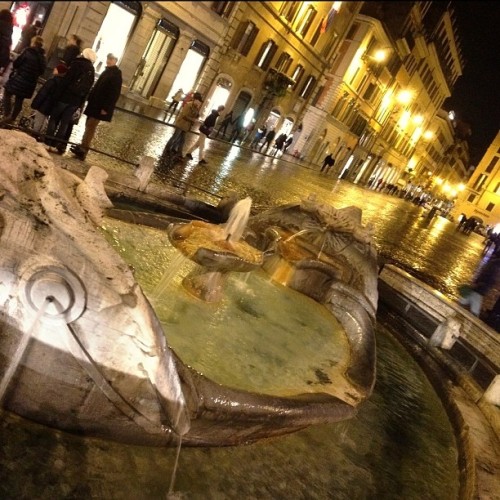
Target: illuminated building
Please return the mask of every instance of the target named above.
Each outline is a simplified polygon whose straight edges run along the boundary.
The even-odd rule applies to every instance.
[[[457,217],[463,212],[467,217],[474,216],[478,217],[483,220],[485,225],[495,225],[500,223],[500,132],[498,132],[495,138],[489,147],[470,178],[462,193],[458,196],[456,204],[452,212],[453,217]]]

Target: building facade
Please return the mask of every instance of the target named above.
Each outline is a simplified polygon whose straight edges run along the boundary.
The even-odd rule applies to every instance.
[[[464,190],[459,196],[452,213],[455,218],[464,213],[467,217],[474,216],[480,218],[485,225],[495,226],[500,223],[500,131],[499,131],[471,176]]]
[[[240,135],[239,140],[249,139],[260,125],[294,137],[287,153],[319,165],[326,154],[332,153],[336,159],[335,175],[362,185],[380,181],[402,185],[408,181],[423,184],[438,176],[446,155],[459,150],[454,137],[444,132],[438,114],[445,99],[449,97],[463,66],[453,13],[449,5],[438,2],[311,2],[279,1],[273,2],[171,1],[163,2],[97,1],[45,2],[0,2],[0,7],[13,9],[16,19],[16,36],[20,36],[22,25],[41,20],[50,66],[56,65],[69,35],[76,34],[97,52],[96,73],[103,71],[107,52],[118,56],[124,84],[123,94],[163,109],[177,90],[201,92],[204,97],[203,116],[222,103],[236,117],[243,116],[248,133]],[[450,181],[457,182],[464,169],[458,168],[450,171]],[[437,144],[435,137],[446,138]]]

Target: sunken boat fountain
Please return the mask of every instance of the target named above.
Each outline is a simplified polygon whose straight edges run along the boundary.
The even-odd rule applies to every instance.
[[[113,206],[106,193],[106,171],[92,166],[84,180],[54,165],[48,153],[33,139],[17,131],[0,131],[0,248],[0,401],[4,408],[22,416],[62,430],[137,444],[167,446],[180,443],[192,446],[220,446],[235,445],[293,432],[311,425],[341,421],[355,416],[357,406],[370,396],[375,382],[375,342],[373,330],[378,297],[376,254],[370,243],[370,229],[362,226],[360,211],[354,208],[336,210],[311,198],[293,206],[280,207],[250,218],[239,240],[253,257],[243,260],[233,244],[214,250],[213,241],[207,234],[220,234],[216,223],[192,224],[174,219],[166,231],[171,241],[181,241],[202,230],[207,240],[191,255],[202,268],[196,275],[265,272],[276,282],[316,301],[341,324],[350,347],[350,358],[344,376],[342,395],[336,388],[338,381],[329,379],[318,388],[292,394],[264,394],[217,383],[184,362],[169,344],[169,332],[162,327],[155,311],[126,261],[105,241],[100,226],[107,210]]]

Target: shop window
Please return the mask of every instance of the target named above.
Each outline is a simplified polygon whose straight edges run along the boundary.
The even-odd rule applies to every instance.
[[[303,16],[298,26],[297,31],[303,38],[305,38],[309,29],[311,26],[316,16],[317,12],[313,6],[309,6]]]
[[[489,202],[486,208],[486,211],[490,212],[494,209],[495,205],[495,204],[490,202],[490,204]]]
[[[280,11],[280,15],[286,19],[290,23],[292,23],[299,9],[302,2],[296,1],[283,1]]]
[[[291,57],[288,53],[284,52],[280,55],[280,56],[275,66],[275,67],[278,72],[287,73],[290,67],[292,62],[292,58]]]
[[[310,96],[313,91],[316,84],[316,78],[311,75],[306,79],[306,80],[300,92],[299,96],[305,99],[306,99]]]
[[[267,70],[268,69],[275,54],[277,50],[277,46],[275,42],[271,40],[269,40],[263,44],[255,61],[255,65],[263,70]]]
[[[241,23],[236,31],[232,41],[231,46],[235,51],[245,56],[248,54],[259,31],[255,24],[250,21],[245,22]]]
[[[134,27],[140,13],[140,6],[139,2],[115,2],[110,4],[95,40],[92,48],[96,52],[97,56],[95,64],[97,74],[100,74],[105,68],[107,53],[114,53],[120,63],[126,44]]]
[[[52,8],[54,2],[50,1],[22,1],[18,2],[12,2],[10,9],[13,15],[12,49],[15,50],[21,38],[22,31],[25,27],[35,23],[38,20],[41,24],[41,32],[42,32]]]
[[[485,172],[487,173],[491,173],[496,165],[498,161],[498,157],[494,157],[490,162],[488,166],[486,167]]]
[[[235,2],[231,1],[221,2],[223,1],[213,1],[212,4],[211,9],[220,16],[224,18],[229,18],[234,7]]]
[[[210,50],[208,46],[199,40],[195,40],[191,42],[189,50],[188,50],[169,92],[167,95],[172,95],[176,90],[181,88],[187,91],[196,88],[196,82],[205,62],[209,56]]]
[[[291,87],[294,91],[297,87],[305,71],[303,66],[299,64],[298,64],[295,69],[292,75],[292,79],[295,83],[291,85]]]

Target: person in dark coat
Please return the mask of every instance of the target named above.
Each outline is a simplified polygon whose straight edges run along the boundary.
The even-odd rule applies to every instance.
[[[264,153],[266,152],[269,146],[272,142],[273,141],[276,134],[276,130],[272,129],[267,132],[267,133],[263,142],[259,148],[259,153],[264,147]]]
[[[284,145],[287,138],[287,133],[283,133],[278,136],[278,137],[275,142],[274,147],[273,156],[274,156],[279,152],[277,151],[282,151]]]
[[[95,71],[93,65],[97,57],[96,53],[90,48],[86,48],[82,52],[81,56],[77,57],[70,66],[62,81],[55,99],[56,102],[51,112],[47,128],[45,141],[48,151],[63,154],[66,148],[67,142],[67,134],[76,111],[83,108],[85,102],[94,83]]]
[[[34,36],[30,47],[26,48],[13,62],[13,69],[5,85],[3,98],[4,118],[1,123],[4,126],[13,122],[17,117],[21,111],[24,99],[31,98],[34,92],[39,78],[45,71],[46,63],[45,52],[43,48],[43,39],[38,36]],[[14,108],[12,106],[12,97],[15,96]]]
[[[220,135],[218,134],[221,133],[223,138],[225,137],[228,126],[232,123],[233,119],[233,112],[231,109],[225,116],[220,123],[220,125],[215,135],[215,139],[216,138]]]
[[[107,55],[106,64],[106,68],[100,76],[89,94],[88,102],[84,113],[87,117],[86,120],[85,131],[80,145],[75,145],[70,148],[71,152],[79,159],[84,160],[87,154],[99,123],[101,121],[111,122],[116,104],[120,95],[122,86],[122,74],[117,65],[118,58],[111,53]]]
[[[0,10],[0,76],[2,75],[10,63],[10,52],[12,43],[13,23],[13,17],[11,12],[7,9]]]
[[[48,79],[39,90],[33,99],[30,106],[35,112],[35,116],[33,126],[33,132],[37,135],[41,134],[42,131],[55,104],[55,96],[57,96],[60,86],[62,82],[62,78],[68,70],[67,66],[61,63],[53,71],[53,77]]]
[[[75,59],[81,54],[82,50],[82,39],[75,34],[73,34],[68,37],[66,47],[62,56],[61,61],[63,63],[67,66],[70,66]]]
[[[324,158],[322,167],[321,168],[320,172],[326,171],[324,172],[327,173],[331,167],[335,164],[335,160],[333,157],[332,153],[330,153]]]

